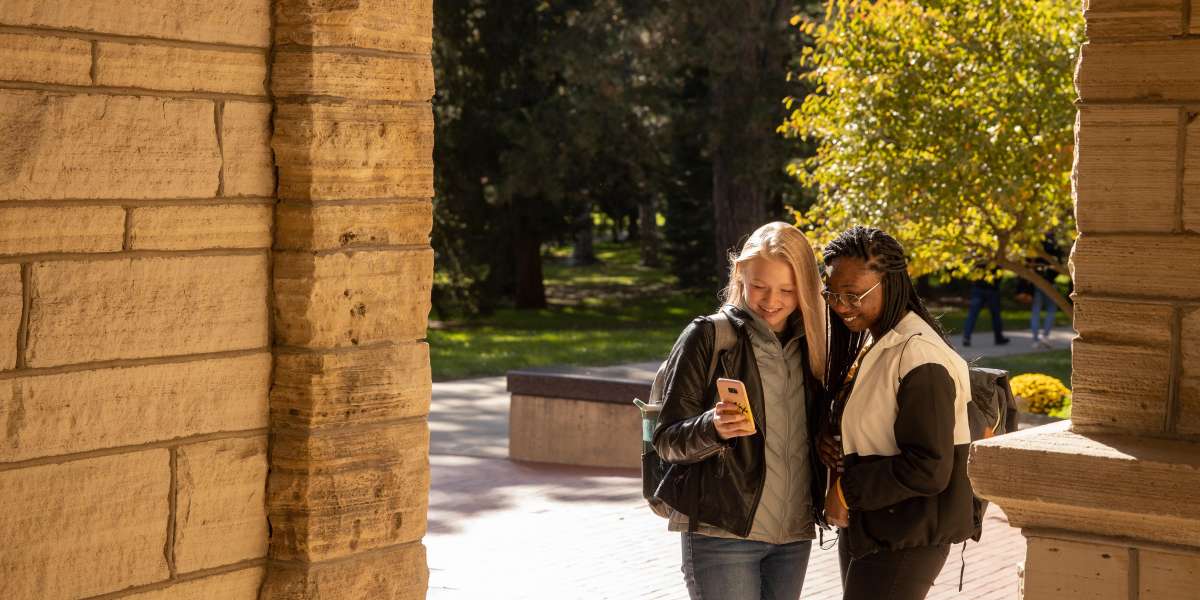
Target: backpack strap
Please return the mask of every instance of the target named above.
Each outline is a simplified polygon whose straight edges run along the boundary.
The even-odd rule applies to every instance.
[[[728,317],[722,311],[718,311],[706,318],[714,324],[715,334],[713,350],[710,360],[706,380],[711,383],[712,378],[714,376],[719,356],[722,351],[726,351],[732,348],[736,339],[736,334]]]

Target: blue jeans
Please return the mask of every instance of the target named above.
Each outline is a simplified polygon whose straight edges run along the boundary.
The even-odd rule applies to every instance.
[[[812,540],[779,545],[742,539],[726,539],[685,532],[682,536],[683,561],[682,568],[690,596],[694,600],[797,600],[800,596],[807,569]]]
[[[1001,317],[1001,303],[998,289],[992,288],[985,288],[977,285],[972,287],[968,313],[964,327],[963,339],[969,341],[973,332],[979,314],[986,305],[990,313],[994,338],[998,342],[1003,339],[1003,325]]]
[[[1039,329],[1043,337],[1048,337],[1054,324],[1057,307],[1055,303],[1049,299],[1047,295],[1039,289],[1035,288],[1032,300],[1031,315],[1031,320],[1030,324],[1034,342],[1039,339]],[[1039,328],[1039,322],[1043,305],[1046,305],[1046,315],[1044,325]]]

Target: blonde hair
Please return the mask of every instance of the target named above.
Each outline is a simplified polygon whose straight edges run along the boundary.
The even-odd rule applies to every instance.
[[[792,225],[777,221],[762,226],[750,235],[739,253],[730,253],[730,273],[727,285],[721,295],[723,302],[746,308],[743,274],[746,263],[755,258],[760,257],[784,261],[792,268],[796,284],[797,307],[801,314],[808,350],[808,360],[811,372],[819,380],[824,380],[826,348],[826,305],[820,293],[821,283],[815,254],[811,245],[803,233]]]

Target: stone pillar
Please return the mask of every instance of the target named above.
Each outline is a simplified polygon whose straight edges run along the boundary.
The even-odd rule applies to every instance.
[[[1200,0],[1154,0],[1133,3],[1114,0],[1086,1],[1087,39],[1075,80],[1081,99],[1076,127],[1075,198],[1080,235],[1071,257],[1075,281],[1075,327],[1079,335],[1073,345],[1074,422],[1028,430],[975,445],[969,471],[977,492],[998,503],[1029,540],[1022,587],[1028,600],[1106,599],[1137,600],[1194,598],[1200,582],[1200,226]]]
[[[432,225],[432,8],[429,0],[275,0],[271,90],[275,98],[274,147],[279,181],[274,243],[273,284],[275,368],[270,400],[269,559],[263,599],[423,599],[428,579],[424,546],[429,479],[427,418],[431,387],[426,331],[433,267],[429,236]]]

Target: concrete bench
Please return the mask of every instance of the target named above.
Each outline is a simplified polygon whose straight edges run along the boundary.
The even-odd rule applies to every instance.
[[[507,386],[511,396],[509,419],[509,455],[511,459],[549,463],[604,467],[641,468],[641,420],[639,411],[631,402],[636,397],[647,401],[650,388],[658,363],[643,363],[629,366],[594,368],[555,368],[512,371],[507,374]]]

